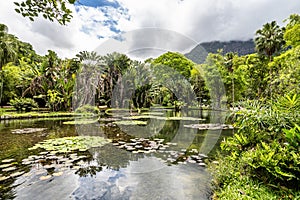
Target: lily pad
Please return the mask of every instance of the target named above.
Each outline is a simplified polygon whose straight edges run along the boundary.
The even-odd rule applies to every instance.
[[[0,165],[0,170],[2,168],[6,168],[12,166],[13,164],[14,163],[10,163],[6,164]]]
[[[1,161],[3,162],[1,163],[9,163],[15,161],[15,159],[6,159]]]
[[[50,175],[46,175],[48,176],[42,176],[38,179],[43,180],[47,180],[51,178],[53,176]]]
[[[36,132],[40,132],[45,130],[48,128],[25,128],[23,129],[15,129],[11,131],[13,134],[27,134]]]
[[[111,142],[111,140],[96,136],[77,136],[75,137],[68,137],[52,139],[46,140],[37,144],[33,147],[29,148],[29,150],[32,150],[40,148],[49,151],[56,151],[60,153],[67,153],[78,150],[81,151],[85,151],[92,147],[100,147],[110,142]]]
[[[145,121],[131,120],[125,120],[123,121],[119,121],[113,122],[113,124],[122,125],[147,125],[147,122]]]
[[[55,176],[60,176],[64,173],[61,171],[60,172],[56,172],[51,175]]]
[[[221,124],[192,124],[188,125],[184,125],[184,127],[191,128],[193,128],[201,130],[214,130],[227,129],[231,129],[235,128],[231,125]]]
[[[6,172],[16,170],[18,168],[14,167],[10,167],[2,169],[2,171]]]
[[[62,123],[64,124],[76,125],[91,124],[96,123],[98,120],[77,120],[73,121],[68,121]]]
[[[14,177],[12,178],[17,177],[22,175],[26,172],[21,171],[20,172],[16,172],[10,175],[10,177]]]
[[[9,176],[0,176],[0,182],[3,181],[4,181],[10,178]]]

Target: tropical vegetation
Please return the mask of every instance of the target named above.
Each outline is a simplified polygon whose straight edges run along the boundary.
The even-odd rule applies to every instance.
[[[227,120],[236,126],[235,134],[221,142],[220,155],[215,157],[216,161],[210,165],[214,178],[215,199],[300,199],[300,155],[299,151],[300,135],[300,59],[300,16],[294,13],[286,21],[286,27],[281,27],[274,21],[265,24],[261,29],[257,31],[254,39],[256,48],[255,54],[239,55],[235,52],[228,52],[224,54],[221,49],[218,53],[210,53],[203,64],[197,64],[177,52],[167,52],[156,58],[149,58],[143,62],[133,60],[126,55],[116,52],[105,55],[99,55],[95,52],[80,51],[74,58],[61,59],[54,51],[49,50],[47,54],[43,56],[36,53],[30,44],[21,41],[15,36],[10,34],[6,25],[0,23],[0,106],[12,105],[18,112],[28,112],[37,107],[46,108],[50,111],[75,111],[79,113],[91,112],[96,115],[100,112],[98,108],[102,106],[113,109],[118,108],[124,108],[138,111],[156,105],[173,107],[176,111],[191,107],[202,108],[203,103],[209,105],[211,109],[233,109]],[[37,16],[37,12],[44,7],[44,17],[51,20],[55,19],[64,24],[70,20],[71,13],[65,6],[65,1],[46,1],[27,1],[20,4],[16,3],[17,11],[30,18]],[[58,141],[50,141],[42,145],[52,145]],[[119,124],[127,125],[128,121],[120,121]],[[50,150],[55,150],[56,146],[49,146]],[[46,148],[40,144],[39,148]]]

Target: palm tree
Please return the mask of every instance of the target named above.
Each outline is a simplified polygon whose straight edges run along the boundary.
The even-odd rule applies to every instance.
[[[283,35],[284,29],[279,27],[276,22],[277,21],[271,21],[273,22],[264,24],[262,29],[257,30],[256,34],[257,36],[255,39],[256,49],[259,54],[265,55],[269,58],[269,62],[273,61],[272,60],[273,55],[280,51],[284,43]],[[270,90],[270,94],[272,98],[272,68],[269,69],[270,82],[269,86]]]
[[[262,29],[257,30],[256,34],[257,36],[255,39],[255,43],[257,52],[261,54],[265,54],[269,58],[270,62],[272,60],[272,56],[280,50],[284,43],[283,36],[283,29],[278,26],[275,20],[270,23],[268,23],[264,24]]]
[[[2,24],[0,24],[0,82],[0,106],[2,102],[3,88],[3,75],[2,70],[3,66],[9,62],[13,61],[16,57],[17,53],[16,54],[17,44],[17,39],[16,37],[12,35],[7,33],[8,32],[8,28],[6,25]]]
[[[114,89],[116,85],[117,85],[121,86],[122,80],[122,75],[129,67],[132,63],[131,59],[124,54],[114,52],[112,53],[107,55],[103,57],[104,65],[103,80],[104,90],[105,94],[104,95],[109,107],[110,107],[112,103],[111,101],[113,94]],[[124,88],[121,87],[117,89],[120,89],[119,94],[120,94],[119,98],[123,100],[123,96]]]

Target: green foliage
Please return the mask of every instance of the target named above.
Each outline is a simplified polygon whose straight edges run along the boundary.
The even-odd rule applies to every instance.
[[[190,77],[191,71],[193,68],[193,67],[195,64],[182,55],[178,53],[170,52],[168,52],[164,54],[153,60],[153,64],[165,65],[163,66],[168,67],[169,67],[177,71],[186,78],[189,79]]]
[[[234,136],[227,139],[221,145],[222,150],[230,152],[231,156],[230,157],[233,161],[240,162],[240,165],[244,166],[245,170],[254,177],[261,181],[276,185],[279,184],[291,188],[297,188],[300,182],[300,148],[300,129],[298,125],[300,122],[300,114],[299,99],[296,94],[291,96],[286,96],[276,99],[276,103],[268,102],[263,104],[257,100],[243,105],[245,109],[237,111],[233,114],[233,120],[238,130]]]
[[[273,55],[279,51],[284,43],[283,36],[283,29],[282,29],[278,26],[276,21],[272,21],[272,22],[264,24],[262,29],[257,30],[256,34],[257,36],[255,39],[256,48],[257,52],[265,55],[269,57],[270,61]]]
[[[235,160],[230,159],[230,157],[225,157],[219,154],[218,159],[218,164],[209,164],[209,170],[213,173],[214,179],[213,185],[215,186],[213,199],[223,199],[228,200],[237,199],[246,200],[255,199],[259,200],[282,199],[298,199],[300,196],[300,191],[288,189],[284,187],[279,186],[265,183],[259,180],[252,177],[248,172],[245,166],[249,166],[238,158]]]
[[[48,101],[47,102],[47,106],[53,111],[57,111],[61,109],[62,107],[62,105],[64,101],[64,99],[62,98],[60,93],[54,90],[48,90],[47,97]]]
[[[100,112],[99,108],[95,106],[93,106],[86,104],[88,105],[85,105],[76,109],[75,112],[78,113],[88,113],[99,114]]]
[[[32,21],[34,21],[34,18],[39,16],[39,14],[43,14],[42,15],[45,19],[49,19],[51,21],[55,20],[64,25],[71,20],[72,16],[72,11],[65,6],[69,3],[74,5],[75,1],[76,0],[38,0],[40,1],[34,0],[27,0],[20,3],[18,2],[14,2],[17,8],[15,10],[16,12],[21,14],[23,17],[27,17]]]
[[[295,126],[294,128],[289,130],[285,129],[283,129],[283,130],[285,134],[286,139],[288,148],[290,149],[288,150],[294,151],[298,151],[299,154],[300,148],[300,126],[296,125]]]
[[[14,98],[16,99],[11,99],[10,101],[10,105],[11,105],[19,112],[26,111],[24,112],[29,112],[34,108],[38,107],[37,103],[32,99],[30,98]]]
[[[300,62],[299,58],[300,54],[300,46],[295,46],[278,56],[274,57],[273,62],[272,62],[268,65],[273,68],[273,72],[276,72],[271,76],[275,77],[272,81],[273,90],[275,94],[274,93],[274,97],[276,94],[280,95],[284,94],[295,93],[299,91],[300,89]]]
[[[286,29],[284,33],[284,39],[286,42],[286,46],[292,46],[294,47],[299,45],[300,43],[300,30],[299,32],[300,24],[300,15],[296,14],[293,14],[289,16],[289,18],[284,21],[286,21],[289,23],[286,25]]]

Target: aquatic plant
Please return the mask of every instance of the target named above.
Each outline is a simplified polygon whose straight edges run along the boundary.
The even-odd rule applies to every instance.
[[[122,125],[147,125],[147,121],[130,120],[126,120],[122,121],[117,121],[113,122],[113,124]]]
[[[67,137],[52,139],[46,140],[41,142],[30,148],[28,149],[31,150],[40,149],[38,148],[44,149],[48,151],[57,151],[61,153],[69,152],[78,150],[81,151],[85,151],[93,147],[100,147],[110,142],[110,140],[102,137],[96,136],[78,136],[74,137]]]
[[[76,125],[91,124],[95,123],[98,121],[96,120],[73,120],[71,121],[67,121],[63,122],[63,124]]]

